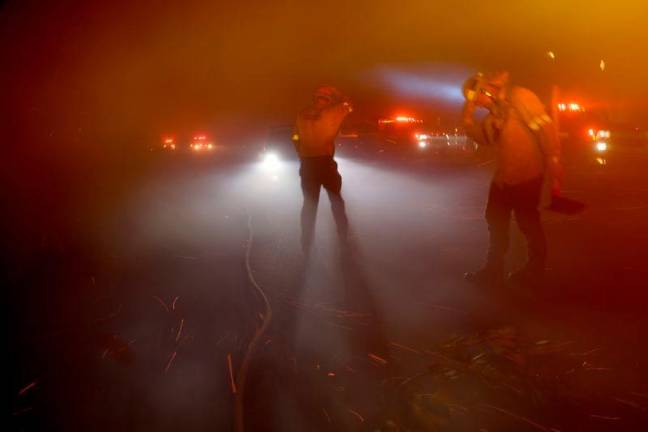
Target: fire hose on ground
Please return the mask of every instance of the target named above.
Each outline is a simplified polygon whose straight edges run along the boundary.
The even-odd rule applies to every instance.
[[[252,222],[252,217],[248,215],[248,240],[246,245],[245,262],[246,269],[249,281],[260,296],[264,303],[265,311],[261,325],[257,330],[249,343],[245,353],[240,367],[236,377],[237,390],[235,395],[234,418],[236,432],[243,432],[245,428],[244,421],[244,398],[247,375],[252,356],[256,348],[269,326],[272,319],[272,309],[268,298],[254,276],[250,261],[254,237]]]

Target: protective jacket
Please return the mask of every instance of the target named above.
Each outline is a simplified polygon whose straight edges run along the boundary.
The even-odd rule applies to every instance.
[[[335,150],[335,140],[342,122],[350,110],[349,104],[345,102],[341,102],[319,109],[313,106],[308,107],[302,110],[298,115],[296,123],[296,136],[294,136],[295,147],[300,158],[327,156],[333,157]]]
[[[558,164],[560,153],[559,145],[556,134],[552,130],[551,120],[539,98],[530,90],[520,87],[506,88],[506,97],[496,102],[495,106],[482,122],[475,125],[469,133],[473,139],[483,144],[494,144],[497,148],[497,166],[494,178],[496,184],[516,185],[543,176],[545,169],[550,169]]]

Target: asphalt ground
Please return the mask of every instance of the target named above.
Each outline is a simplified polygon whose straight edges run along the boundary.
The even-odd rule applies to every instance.
[[[9,360],[9,414],[11,426],[20,430],[225,430],[234,428],[236,397],[244,391],[242,416],[246,430],[642,430],[648,423],[647,334],[648,152],[643,148],[612,149],[604,155],[578,152],[566,156],[564,194],[587,204],[584,213],[565,215],[542,211],[550,252],[545,286],[536,290],[511,286],[483,290],[465,283],[461,274],[480,266],[488,242],[483,213],[493,162],[491,154],[454,152],[442,155],[366,154],[347,147],[337,154],[351,231],[347,242],[338,240],[325,192],[320,201],[314,250],[308,259],[301,253],[299,235],[300,188],[296,161],[284,161],[272,168],[263,165],[255,151],[218,152],[211,156],[154,154],[68,171],[53,171],[9,196],[17,204],[5,215],[7,232]],[[524,240],[514,226],[509,268],[524,264]],[[259,342],[250,354],[245,387],[239,387],[242,363],[255,334]],[[257,332],[269,315],[258,289],[269,299],[272,318],[262,335]]]

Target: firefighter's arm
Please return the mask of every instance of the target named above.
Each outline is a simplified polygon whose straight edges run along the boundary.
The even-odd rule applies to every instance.
[[[560,143],[557,131],[553,123],[547,122],[539,128],[538,133],[541,149],[544,158],[546,171],[550,179],[551,189],[552,196],[560,196],[563,173],[562,165],[560,159]]]
[[[291,139],[292,142],[294,147],[297,154],[300,154],[300,142],[298,129],[296,125],[295,125],[292,132]]]
[[[470,100],[467,100],[464,105],[463,110],[463,126],[469,138],[481,145],[488,145],[493,143],[491,134],[489,132],[488,123],[487,119],[481,122],[476,122],[474,118],[474,112],[476,108],[474,102]]]

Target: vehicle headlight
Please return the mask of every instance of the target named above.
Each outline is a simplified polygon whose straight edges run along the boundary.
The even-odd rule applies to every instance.
[[[269,170],[273,170],[277,168],[280,164],[280,159],[277,153],[269,152],[263,155],[263,158],[262,163],[264,168]]]
[[[419,140],[418,143],[418,147],[422,149],[426,148],[428,144],[426,140]]]

